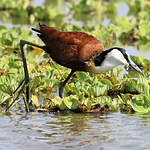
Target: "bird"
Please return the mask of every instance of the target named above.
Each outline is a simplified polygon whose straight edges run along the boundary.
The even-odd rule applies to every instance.
[[[99,73],[103,73],[111,69],[120,65],[124,65],[126,70],[133,69],[139,73],[143,74],[142,73],[141,69],[132,61],[129,55],[125,49],[117,46],[104,50],[104,46],[103,45],[98,39],[91,35],[83,32],[64,32],[60,31],[53,27],[50,27],[46,25],[42,24],[39,23],[39,29],[33,28],[31,29],[35,32],[36,32],[38,37],[43,41],[44,45],[39,45],[25,40],[21,40],[20,43],[25,73],[25,81],[26,85],[29,81],[29,78],[27,66],[23,48],[24,45],[27,44],[41,48],[43,50],[48,53],[53,60],[54,61],[58,64],[67,68],[71,69],[71,71],[65,80],[60,84],[59,89],[59,95],[62,99],[63,98],[64,88],[66,84],[71,77],[75,72],[80,71],[89,72],[99,74]],[[30,92],[28,88],[26,93]],[[27,96],[28,100],[29,98],[29,93]]]

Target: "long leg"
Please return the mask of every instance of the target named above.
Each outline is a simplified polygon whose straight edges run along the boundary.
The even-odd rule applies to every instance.
[[[23,63],[24,68],[25,78],[19,85],[15,91],[16,92],[22,85],[22,87],[18,93],[17,97],[17,99],[23,90],[25,86],[23,85],[27,85],[26,88],[26,100],[28,104],[29,102],[29,84],[28,86],[29,80],[29,75],[27,65],[26,58],[24,52],[24,48],[23,48],[25,45],[26,44],[37,47],[43,49],[43,46],[41,46],[37,44],[35,44],[31,42],[24,40],[20,40],[20,44],[21,52]],[[11,103],[14,103],[16,99],[15,98],[14,102]],[[23,84],[24,82],[25,80],[25,84]]]
[[[24,40],[20,40],[21,55],[22,55],[24,69],[25,75],[25,84],[27,85],[26,87],[26,99],[28,104],[29,100],[29,85],[26,84],[30,83],[29,82],[29,75],[27,65],[26,58],[24,53],[24,49],[23,48],[25,44],[32,45],[30,46],[35,46],[39,48],[43,48],[44,47],[37,44]]]
[[[62,99],[63,97],[64,88],[66,84],[75,71],[73,70],[71,70],[70,74],[68,76],[65,80],[65,81],[60,84],[59,89],[59,95]]]

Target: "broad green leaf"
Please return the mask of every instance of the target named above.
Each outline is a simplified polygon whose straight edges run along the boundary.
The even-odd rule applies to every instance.
[[[129,99],[128,104],[131,105],[134,110],[134,111],[142,113],[145,113],[150,112],[150,98],[149,98],[144,95],[135,95],[137,96],[133,96],[132,100],[130,100]]]
[[[64,103],[67,107],[69,109],[74,110],[78,108],[78,101],[76,96],[71,96],[64,98],[63,103],[64,101]]]

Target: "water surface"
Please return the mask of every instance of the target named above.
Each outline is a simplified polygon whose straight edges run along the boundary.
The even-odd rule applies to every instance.
[[[134,150],[149,149],[150,145],[149,138],[150,140],[150,118],[146,117],[144,118],[129,114],[124,114],[117,112],[118,113],[106,114],[95,113],[81,114],[70,113],[64,114],[61,113],[53,114],[31,113],[27,115],[23,114],[17,115],[17,114],[6,116],[8,115],[1,116],[0,121],[1,122],[0,127],[0,150],[34,150],[32,149],[41,150],[45,150],[49,149],[56,150],[102,150],[123,150],[130,149]]]

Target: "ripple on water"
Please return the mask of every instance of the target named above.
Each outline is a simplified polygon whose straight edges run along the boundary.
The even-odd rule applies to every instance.
[[[92,149],[96,150],[103,149],[108,149],[115,150],[117,149],[122,150],[130,148],[131,149],[149,149],[150,143],[149,141],[150,137],[150,129],[149,131],[150,123],[150,118],[144,118],[129,114],[123,114],[119,113],[115,113],[102,115],[98,113],[94,114],[73,114],[75,113],[67,114],[44,114],[40,113],[32,114],[24,115],[26,114],[19,115],[1,116],[0,119],[1,122],[0,127],[0,142],[1,140],[0,148],[1,150],[5,149],[18,150],[16,149],[28,150],[32,150],[33,148],[37,150],[44,149],[76,149],[85,150]]]

